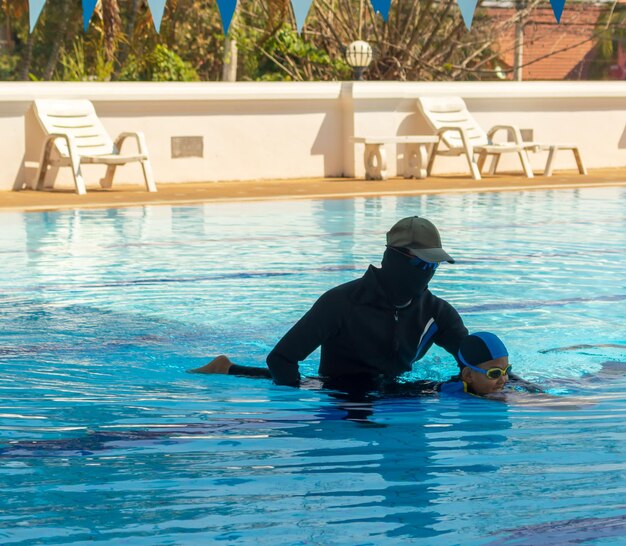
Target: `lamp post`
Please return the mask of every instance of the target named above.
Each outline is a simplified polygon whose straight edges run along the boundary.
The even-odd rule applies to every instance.
[[[371,46],[366,42],[358,39],[347,46],[345,55],[347,63],[353,68],[354,74],[353,79],[358,80],[363,80],[363,72],[368,67],[372,60],[373,55]]]

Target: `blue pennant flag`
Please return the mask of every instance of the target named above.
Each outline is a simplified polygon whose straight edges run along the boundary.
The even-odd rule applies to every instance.
[[[162,19],[165,7],[167,0],[148,0],[149,7],[157,33],[159,33]]]
[[[291,0],[293,10],[296,21],[297,29],[298,33],[302,32],[301,31],[313,0]]]
[[[564,8],[565,0],[550,0],[551,5],[553,10],[553,12],[558,23],[560,23],[560,19]]]
[[[477,0],[457,0],[461,13],[464,22],[467,29],[470,31],[473,20],[475,9],[477,4]]]
[[[375,12],[380,12],[385,22],[387,21],[390,9],[391,0],[370,0]]]
[[[218,7],[221,17],[223,27],[225,36],[227,35],[237,4],[237,0],[217,0]]]
[[[88,28],[90,21],[96,6],[99,0],[82,0],[83,15],[84,31],[86,32]]]
[[[31,34],[37,22],[43,8],[45,4],[46,0],[29,0],[29,12],[30,30]]]

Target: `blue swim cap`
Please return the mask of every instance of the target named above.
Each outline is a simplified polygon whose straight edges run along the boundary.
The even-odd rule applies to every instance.
[[[488,361],[509,355],[504,343],[495,334],[488,332],[477,332],[466,337],[462,340],[458,353],[458,361],[461,366],[466,366],[470,365],[477,366]]]

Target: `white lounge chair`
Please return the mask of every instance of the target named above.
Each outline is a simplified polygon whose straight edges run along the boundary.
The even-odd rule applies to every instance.
[[[100,182],[101,187],[110,189],[117,166],[132,162],[141,162],[146,187],[149,192],[157,192],[144,135],[140,132],[123,132],[113,142],[99,119],[91,102],[87,100],[34,100],[34,110],[37,118],[46,134],[35,183],[35,189],[53,188],[54,180],[45,185],[45,178],[49,165],[68,166],[72,168],[77,193],[83,195],[86,191],[80,164],[104,164],[108,166],[104,177]],[[119,152],[123,143],[129,137],[136,139],[138,153],[125,155]],[[52,159],[52,148],[56,148],[58,158]]]
[[[453,156],[465,155],[473,178],[477,181],[481,179],[481,170],[488,155],[494,155],[494,169],[501,153],[518,153],[524,173],[528,178],[532,178],[533,174],[526,151],[528,147],[523,141],[519,130],[516,126],[504,125],[496,125],[486,133],[468,111],[464,101],[459,97],[420,97],[417,101],[419,107],[427,121],[439,137],[439,141],[432,150],[427,170],[428,175],[430,175],[436,155]],[[512,142],[495,143],[491,140],[497,131],[506,130]],[[479,153],[478,163],[474,159],[474,153]],[[445,149],[440,148],[443,143]]]
[[[473,178],[477,180],[481,179],[481,172],[487,157],[492,154],[493,159],[489,170],[490,174],[495,174],[500,157],[504,153],[515,153],[519,155],[523,170],[528,178],[533,178],[533,173],[528,159],[527,152],[549,151],[543,175],[552,176],[555,155],[560,150],[572,150],[580,174],[587,174],[578,146],[570,143],[551,144],[524,141],[518,128],[512,125],[496,125],[486,133],[468,111],[464,101],[459,97],[420,97],[416,102],[427,121],[439,137],[439,142],[433,146],[426,173],[431,174],[434,161],[437,155],[455,156],[462,155],[466,156]],[[506,130],[508,142],[492,142],[493,136],[500,130]],[[474,161],[474,153],[479,153],[478,162]],[[445,149],[441,149],[441,144],[445,144]]]

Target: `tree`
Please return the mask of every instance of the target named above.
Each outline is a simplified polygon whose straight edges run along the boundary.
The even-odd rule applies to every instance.
[[[593,68],[594,76],[600,78],[607,78],[612,68],[616,61],[620,47],[626,50],[626,5],[619,5],[614,1],[611,7],[600,17],[596,26],[596,31],[598,35],[597,56],[595,65]],[[623,72],[626,67],[617,67]]]

